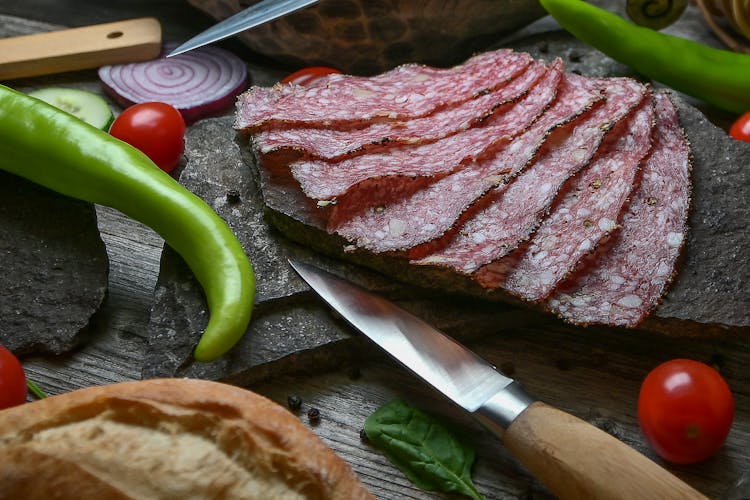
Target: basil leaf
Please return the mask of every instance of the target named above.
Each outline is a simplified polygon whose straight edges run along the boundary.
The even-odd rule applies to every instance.
[[[475,451],[459,439],[433,417],[399,400],[395,400],[381,407],[366,420],[364,429],[368,439],[398,468],[417,486],[425,490],[460,493],[474,499],[483,498],[474,485],[471,478],[471,470],[475,457]]]

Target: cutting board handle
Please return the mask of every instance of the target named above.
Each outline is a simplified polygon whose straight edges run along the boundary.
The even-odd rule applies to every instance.
[[[162,47],[161,25],[157,19],[148,17],[82,27],[0,39],[0,81],[24,77],[36,76],[98,67],[104,65],[141,61],[156,58],[161,53]]]
[[[706,499],[703,495],[634,449],[587,422],[540,402],[535,402],[522,412],[507,429],[503,438],[506,448],[555,495],[563,499],[595,498],[600,499]]]

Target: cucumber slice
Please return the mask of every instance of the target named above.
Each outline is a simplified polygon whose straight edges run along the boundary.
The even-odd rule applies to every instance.
[[[56,87],[49,87],[32,91],[28,95],[37,98],[71,114],[97,128],[107,131],[113,120],[114,116],[107,102],[101,97],[93,93],[79,89]]]

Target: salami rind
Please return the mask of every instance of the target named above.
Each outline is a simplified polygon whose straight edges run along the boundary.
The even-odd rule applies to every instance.
[[[253,139],[253,145],[257,154],[264,155],[271,154],[283,148],[298,150],[305,156],[330,161],[338,161],[353,155],[371,151],[381,147],[391,147],[401,144],[420,144],[434,141],[478,125],[490,118],[501,106],[517,100],[526,93],[541,75],[543,66],[539,63],[531,64],[522,64],[520,59],[518,64],[509,70],[517,71],[509,78],[508,83],[500,86],[494,90],[483,93],[458,105],[442,109],[423,117],[410,120],[379,122],[360,129],[353,130],[296,128],[286,129],[272,129],[259,132]]]
[[[503,257],[514,250],[536,230],[560,189],[568,179],[590,162],[607,131],[624,117],[643,100],[648,88],[634,80],[626,78],[611,78],[602,81],[606,97],[605,102],[583,117],[556,130],[546,143],[537,160],[520,174],[507,188],[497,188],[489,195],[493,198],[486,206],[465,222],[447,246],[413,262],[422,265],[434,265],[451,268],[463,274],[471,274],[481,266]]]
[[[528,70],[537,80],[528,93],[518,102],[505,104],[479,127],[466,130],[459,134],[449,136],[434,142],[412,146],[396,146],[386,150],[346,159],[339,162],[329,162],[321,160],[299,160],[290,165],[291,172],[307,196],[314,199],[326,200],[338,197],[355,187],[359,189],[367,189],[368,185],[360,185],[363,181],[377,177],[398,176],[412,177],[444,175],[467,163],[500,147],[531,124],[553,100],[563,73],[563,61],[557,60],[548,69],[540,62]]]
[[[548,216],[542,223],[529,242],[507,256],[484,266],[475,273],[476,280],[487,289],[502,288],[506,291],[527,300],[539,301],[547,297],[557,285],[573,271],[586,255],[594,251],[602,240],[617,229],[617,222],[627,198],[633,190],[634,181],[640,162],[650,151],[654,114],[652,99],[648,99],[626,119],[609,131],[594,160],[577,176],[570,180]]]
[[[548,307],[567,321],[578,324],[600,323],[630,327],[635,326],[656,306],[674,274],[676,262],[686,237],[690,195],[690,148],[681,127],[678,115],[668,95],[660,92],[655,95],[656,107],[656,121],[653,150],[644,163],[640,175],[640,183],[621,221],[621,230],[602,248],[589,258],[581,271],[561,286],[549,300]]]
[[[464,212],[491,189],[505,182],[516,174],[530,162],[550,131],[589,110],[594,103],[602,99],[603,94],[600,82],[575,75],[566,75],[554,102],[538,119],[531,128],[486,158],[464,167],[405,198],[383,206],[377,201],[367,209],[328,228],[361,247],[377,253],[406,250],[441,237],[454,226]]]
[[[320,84],[309,86],[290,84],[267,87],[252,87],[238,97],[235,128],[251,134],[266,128],[299,126],[325,128],[329,127],[354,128],[362,126],[373,120],[399,120],[424,116],[444,107],[459,103],[504,84],[517,66],[532,61],[528,54],[502,49],[479,54],[467,60],[464,64],[450,68],[437,68],[416,64],[407,64],[377,76],[365,77],[341,74],[328,75]]]

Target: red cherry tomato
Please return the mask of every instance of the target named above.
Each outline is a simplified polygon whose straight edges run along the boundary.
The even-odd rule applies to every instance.
[[[25,402],[27,394],[27,388],[25,374],[22,366],[18,359],[4,346],[0,346],[0,409],[3,409],[19,405]]]
[[[734,122],[729,131],[729,135],[735,139],[750,142],[750,111],[741,116]]]
[[[722,446],[730,430],[734,413],[734,401],[727,383],[715,369],[702,363],[686,359],[676,359],[661,364],[648,374],[642,385],[638,402],[638,418],[643,434],[656,453],[668,461],[685,464],[698,462],[711,456]]]
[[[342,72],[334,68],[322,66],[314,66],[301,69],[287,76],[281,80],[281,83],[294,83],[300,85],[306,85],[321,78],[326,75],[333,74],[339,74]]]
[[[134,105],[124,110],[114,121],[109,131],[111,135],[128,143],[145,153],[153,162],[166,172],[171,172],[179,161],[184,150],[184,137],[186,126],[183,118],[178,110],[169,104],[158,102],[149,102]]]

